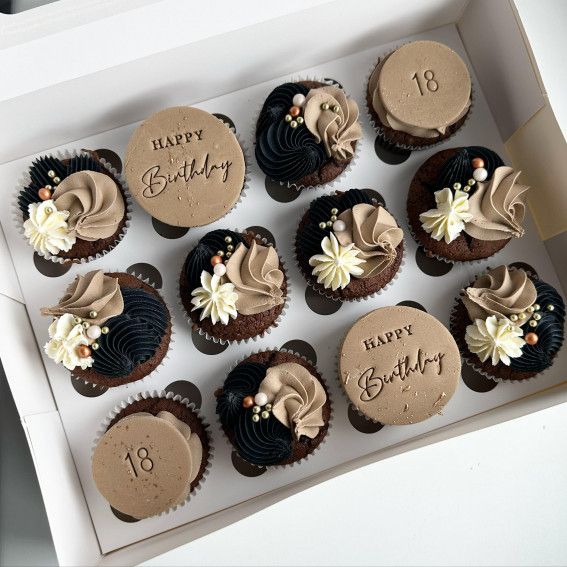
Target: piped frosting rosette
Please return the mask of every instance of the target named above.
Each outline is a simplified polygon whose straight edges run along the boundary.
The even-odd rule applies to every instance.
[[[344,193],[321,197],[313,201],[301,220],[297,232],[295,243],[296,260],[300,269],[310,285],[320,293],[335,300],[359,300],[370,296],[384,289],[396,275],[403,259],[403,232],[392,215],[383,206],[376,203],[367,192],[352,188]]]
[[[49,338],[43,350],[55,363],[61,364],[71,372],[73,377],[89,383],[107,387],[113,387],[144,378],[156,368],[167,354],[172,331],[171,317],[167,306],[156,290],[133,275],[122,273],[104,273],[101,269],[76,277],[58,304],[41,309],[42,314],[53,318],[48,330]]]
[[[345,93],[340,86],[315,80],[299,80],[285,83],[276,88],[269,94],[260,111],[255,130],[256,145],[255,150],[256,159],[260,168],[269,178],[297,190],[326,184],[334,181],[349,168],[355,156],[357,142],[362,138],[362,129],[359,119],[359,111],[357,103]]]
[[[250,232],[239,232],[219,229],[207,233],[189,253],[182,266],[179,285],[179,295],[181,304],[188,315],[191,326],[207,338],[216,342],[226,343],[246,341],[263,336],[272,326],[277,326],[285,310],[289,294],[289,285],[282,261],[272,244]]]
[[[553,287],[537,278],[529,275],[522,269],[504,265],[488,270],[462,291],[451,316],[451,328],[464,359],[481,373],[495,380],[524,380],[532,378],[552,365],[553,361],[563,342],[565,313],[565,302]]]
[[[306,458],[322,444],[328,431],[331,418],[331,402],[326,384],[312,362],[308,361],[296,353],[282,349],[256,352],[237,363],[228,375],[222,387],[215,392],[217,413],[222,429],[241,458],[258,467],[267,467],[292,465]]]
[[[40,256],[58,263],[72,262],[81,263],[93,260],[113,249],[123,237],[129,224],[130,206],[122,178],[116,170],[94,152],[70,153],[56,157],[44,156],[35,160],[17,191],[15,218],[26,240]]]

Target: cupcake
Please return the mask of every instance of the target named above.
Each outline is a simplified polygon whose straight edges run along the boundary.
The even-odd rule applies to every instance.
[[[331,404],[326,386],[316,368],[298,355],[289,352],[276,350],[256,353],[241,361],[228,375],[222,388],[215,392],[217,402],[216,409],[223,430],[241,458],[256,466],[281,466],[295,463],[309,456],[323,441],[328,431],[331,412]]]
[[[309,285],[324,295],[335,300],[348,301],[367,297],[383,289],[397,274],[403,259],[403,232],[392,215],[365,192],[356,188],[343,192],[338,192],[334,195],[320,197],[314,200],[300,221],[295,240],[295,252],[298,265]]]
[[[92,459],[92,475],[97,488],[113,509],[136,519],[142,519],[161,514],[185,503],[204,477],[211,453],[207,428],[195,409],[178,396],[165,395],[141,395],[112,415],[103,435],[96,443]]]
[[[105,165],[98,158],[96,152],[84,152],[69,158],[61,159],[46,155],[35,160],[29,169],[26,184],[18,193],[17,202],[25,237],[38,254],[56,262],[83,262],[95,259],[114,248],[124,235],[128,220],[128,208],[123,188],[116,172]]]
[[[235,135],[228,126],[215,116],[205,111],[191,107],[174,107],[160,111],[147,119],[135,130],[127,146],[125,164],[125,173],[130,191],[140,206],[156,219],[167,224],[180,227],[194,227],[209,224],[227,214],[240,199],[244,187],[246,171],[243,151]]]
[[[365,315],[352,326],[346,335],[340,348],[339,363],[339,375],[342,386],[353,407],[370,420],[384,424],[399,425],[418,423],[435,415],[450,401],[460,379],[461,361],[458,347],[448,329],[434,317],[418,309],[402,306],[380,308]]]
[[[465,361],[488,377],[497,380],[521,381],[534,377],[551,366],[562,345],[564,336],[565,304],[558,292],[550,285],[522,269],[503,265],[493,269],[489,269],[462,291],[453,310],[451,318],[451,329]]]
[[[467,67],[458,54],[445,45],[434,41],[416,41],[404,45],[379,59],[369,78],[367,86],[367,105],[371,119],[384,141],[399,147],[414,149],[422,149],[445,140],[456,132],[464,123],[471,106],[471,79]]]
[[[263,336],[272,326],[276,326],[284,310],[288,292],[288,283],[283,264],[274,247],[251,232],[240,233],[228,230],[215,230],[206,234],[189,253],[182,267],[179,283],[180,299],[193,328],[216,342],[236,342]]]
[[[485,147],[472,146],[443,150],[433,155],[419,168],[410,185],[407,202],[407,210],[409,226],[417,242],[425,251],[450,262],[465,262],[485,259],[504,248],[512,238],[518,238],[524,235],[525,198],[528,187],[518,182],[520,173],[505,165],[497,154]]]
[[[168,351],[172,330],[170,313],[164,301],[156,290],[133,275],[122,273],[104,273],[101,269],[76,277],[59,303],[51,307],[42,308],[41,313],[54,318],[48,329],[49,340],[44,347],[45,354],[55,362],[64,365],[74,377],[99,386],[114,387],[141,379],[151,373],[162,361]]]
[[[256,159],[261,170],[271,179],[293,186],[297,189],[329,183],[340,175],[353,159],[358,141],[362,136],[357,103],[345,94],[341,88],[316,81],[302,81],[285,83],[272,91],[263,104],[256,126]]]

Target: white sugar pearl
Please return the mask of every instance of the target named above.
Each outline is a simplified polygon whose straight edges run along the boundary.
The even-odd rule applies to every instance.
[[[340,232],[345,230],[346,229],[346,225],[344,221],[340,220],[336,220],[333,224],[332,227],[334,232]]]
[[[303,94],[299,93],[298,93],[293,97],[292,102],[294,106],[302,107],[305,102],[306,98]]]
[[[226,273],[226,267],[224,263],[217,263],[214,267],[213,271],[216,276],[221,277],[225,275]]]
[[[268,396],[264,393],[260,392],[255,395],[254,400],[255,404],[262,406],[266,405],[268,401]]]
[[[473,178],[478,182],[482,182],[486,180],[488,176],[488,171],[484,168],[478,168],[473,171]]]
[[[87,337],[91,339],[95,340],[101,336],[101,327],[97,325],[91,325],[87,328],[86,333]]]

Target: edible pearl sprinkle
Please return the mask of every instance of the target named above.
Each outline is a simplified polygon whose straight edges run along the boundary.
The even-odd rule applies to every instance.
[[[332,227],[334,232],[340,232],[345,230],[346,228],[346,224],[341,220],[337,220],[333,223],[333,227]]]
[[[228,244],[232,243],[232,237],[230,236],[226,236],[224,240]]]
[[[532,327],[536,327],[537,325],[537,321],[533,320],[531,320],[530,319],[529,324]]]
[[[98,350],[99,346],[99,344],[95,342],[91,345],[92,350]]]
[[[460,190],[461,188],[461,184],[457,182],[453,184],[453,189],[456,190]]]
[[[109,332],[109,328],[106,326],[102,327],[101,330],[102,334],[108,334]]]
[[[293,119],[291,115],[287,114],[284,119],[286,121],[284,122],[290,123]]]
[[[541,319],[541,315],[537,313],[533,315],[533,319],[537,321],[539,321]]]
[[[515,314],[511,314],[510,316],[510,320],[514,322],[518,320],[518,316]]]
[[[97,311],[93,310],[91,312],[90,310],[89,316],[91,319],[95,319],[98,315]]]
[[[482,168],[478,168],[473,171],[473,179],[479,182],[482,182],[486,180],[488,176],[488,173],[486,169]]]
[[[319,228],[321,229],[325,229],[326,227],[326,223],[324,222],[320,222],[319,224]]]
[[[305,119],[301,116],[299,116],[296,118],[296,122],[299,124],[303,124],[304,120]]]
[[[260,392],[255,395],[254,400],[254,401],[257,405],[262,406],[266,405],[268,401],[268,398],[266,394],[262,392]]]
[[[305,102],[306,98],[305,95],[301,94],[302,93],[298,93],[296,94],[295,94],[292,100],[292,104],[295,106],[302,107]]]
[[[552,311],[554,310],[554,306],[552,304],[548,304],[546,307],[546,308],[548,311]]]
[[[327,103],[322,103],[321,105],[321,109],[324,110],[328,110],[329,108],[329,104]]]
[[[252,419],[254,422],[258,422],[260,419],[259,415],[258,414],[254,414],[252,417]]]
[[[97,325],[92,325],[87,329],[86,333],[87,337],[94,340],[99,338],[102,333],[101,327]]]
[[[299,123],[295,120],[292,120],[290,123],[290,127],[293,128],[297,128],[298,124]]]
[[[214,267],[213,270],[215,276],[221,277],[225,275],[226,273],[226,268],[225,264],[221,263],[217,263]]]
[[[55,177],[56,174],[55,173],[53,170],[49,170],[48,172],[48,176],[51,178]]]
[[[261,417],[264,419],[268,419],[270,414],[269,413],[268,411],[264,411],[261,413]]]
[[[253,413],[257,414],[260,413],[261,409],[260,406],[256,405],[252,408]]]

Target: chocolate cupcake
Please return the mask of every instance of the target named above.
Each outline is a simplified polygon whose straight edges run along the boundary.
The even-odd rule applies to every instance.
[[[371,120],[384,141],[397,147],[419,150],[440,142],[451,136],[464,124],[471,107],[471,79],[467,67],[458,54],[445,45],[434,41],[416,41],[404,45],[378,60],[368,80],[366,100]]]
[[[392,281],[402,264],[404,247],[403,232],[392,215],[381,205],[377,203],[364,190],[352,189],[345,192],[337,192],[333,195],[320,197],[314,200],[300,221],[295,240],[295,251],[297,263],[308,284],[322,294],[335,300],[348,301],[362,299],[380,291]]]
[[[191,107],[174,107],[160,111],[146,119],[134,132],[127,146],[124,170],[130,191],[137,202],[153,217],[166,224],[181,227],[193,227],[207,225],[224,216],[240,201],[246,182],[246,165],[243,150],[234,132],[217,117],[205,111]]]
[[[451,329],[465,361],[486,376],[495,380],[518,381],[529,379],[549,368],[562,345],[564,337],[565,303],[557,291],[550,285],[522,269],[503,265],[480,274],[467,288],[462,290],[451,315]]]
[[[384,424],[398,425],[413,424],[435,416],[448,403],[455,391],[461,375],[461,361],[458,347],[448,329],[434,317],[418,309],[402,306],[380,308],[361,317],[350,329],[344,339],[339,351],[339,377],[345,393],[354,408],[361,414],[372,421]]]
[[[326,385],[313,364],[291,352],[274,350],[255,353],[243,360],[229,373],[222,388],[216,391],[217,413],[223,430],[238,453],[245,461],[257,466],[282,466],[295,463],[307,457],[321,445],[328,431],[331,414],[331,403]]]
[[[441,259],[451,262],[465,262],[485,259],[504,248],[512,238],[518,238],[524,235],[525,194],[529,187],[519,184],[518,179],[520,173],[505,165],[499,155],[486,147],[473,146],[443,150],[430,157],[417,171],[410,185],[407,202],[408,223],[415,239],[426,251]]]
[[[274,247],[251,232],[240,233],[228,230],[215,230],[205,235],[189,253],[182,267],[179,283],[180,300],[193,328],[208,338],[221,343],[246,341],[252,338],[261,337],[272,327],[277,325],[285,309],[288,293],[288,283],[283,264]]]
[[[298,189],[326,184],[337,178],[347,167],[354,157],[357,142],[362,136],[358,106],[354,100],[347,96],[341,88],[316,81],[305,80],[286,83],[274,89],[263,104],[256,126],[256,159],[262,171],[270,178]]]
[[[49,340],[43,348],[47,356],[71,371],[73,377],[89,383],[107,387],[113,387],[140,380],[155,370],[167,353],[172,333],[171,317],[165,302],[154,288],[132,275],[124,273],[104,273],[101,269],[77,276],[57,305],[41,309],[42,314],[55,318],[49,327]]]
[[[187,400],[169,393],[162,392],[158,394],[140,394],[130,399],[110,414],[104,425],[104,434],[96,441],[92,461],[92,475],[98,490],[114,510],[136,519],[142,519],[168,512],[186,503],[190,494],[197,489],[207,472],[211,451],[207,428],[196,410]]]
[[[129,220],[129,206],[119,174],[93,152],[84,151],[61,159],[51,156],[43,156],[34,161],[27,172],[24,186],[18,190],[17,200],[18,216],[21,220],[23,234],[33,248],[39,255],[58,263],[79,263],[93,260],[112,250],[124,236]]]

